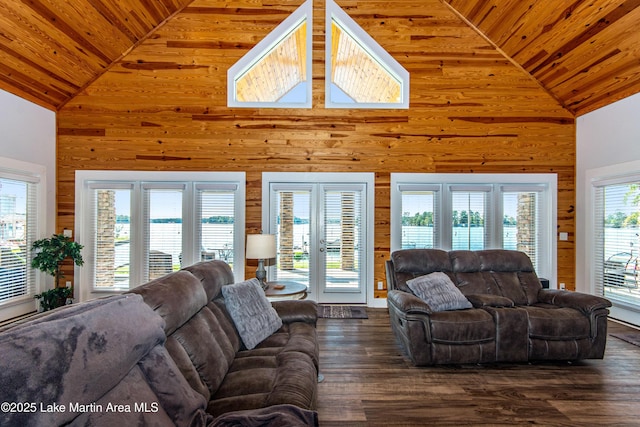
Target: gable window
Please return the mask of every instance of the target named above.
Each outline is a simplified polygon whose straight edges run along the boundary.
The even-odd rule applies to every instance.
[[[5,318],[15,317],[35,310],[34,296],[38,291],[37,270],[30,267],[32,258],[31,247],[34,241],[38,239],[40,231],[45,227],[42,212],[44,205],[44,168],[40,166],[8,159],[0,158],[0,307]]]
[[[308,0],[294,12],[230,68],[227,73],[227,106],[232,107],[273,108],[312,108],[312,23],[313,1]],[[325,86],[325,108],[409,108],[409,73],[332,0],[326,0]]]
[[[85,246],[87,262],[81,271],[83,288],[81,298],[97,292],[121,292],[200,261],[219,259],[229,263],[237,277],[243,277],[244,261],[244,173],[176,173],[83,171],[78,173],[76,184],[78,199],[84,210],[77,209],[77,240]],[[125,175],[131,180],[122,180]]]
[[[546,278],[555,278],[555,222],[556,176],[552,174],[400,174],[392,174],[391,213],[391,249],[426,248],[437,248],[445,250],[475,250],[500,248],[523,251],[530,257],[539,275]]]
[[[227,75],[227,106],[232,107],[293,108],[311,108],[312,18],[313,4],[312,0],[308,0],[229,69]]]
[[[409,73],[343,10],[332,0],[326,0],[326,33],[327,37],[325,49],[326,64],[325,79],[325,108],[409,108]]]

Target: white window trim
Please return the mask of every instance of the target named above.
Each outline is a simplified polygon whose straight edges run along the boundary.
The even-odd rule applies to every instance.
[[[377,41],[372,37],[332,0],[326,0],[325,23],[325,108],[338,109],[409,109],[410,74],[398,61],[379,45]],[[334,20],[357,41],[366,47],[366,51],[378,61],[386,70],[390,74],[400,82],[402,87],[402,100],[398,103],[335,103],[331,99],[332,53],[332,24]]]
[[[594,262],[597,242],[596,229],[595,204],[596,188],[600,186],[626,182],[635,177],[640,176],[640,160],[585,170],[585,186],[586,190],[585,201],[586,212],[585,247],[585,262],[588,267],[584,269],[586,285],[577,284],[576,290],[596,295],[596,275]],[[610,309],[610,317],[636,325],[640,325],[640,311],[628,304],[611,299],[613,305]]]
[[[38,183],[36,196],[37,204],[36,230],[35,235],[39,238],[46,238],[46,219],[47,197],[46,190],[47,186],[46,177],[46,167],[38,164],[2,157],[0,157],[0,176],[4,178],[16,179]],[[25,295],[25,296],[3,304],[0,307],[0,321],[6,320],[32,312],[37,310],[37,304],[32,295]],[[34,293],[39,293],[46,289],[46,273],[40,272],[36,277],[36,282],[34,288]],[[51,283],[53,283],[53,278],[51,278]]]
[[[112,182],[116,185],[126,182],[138,181],[151,186],[157,183],[177,183],[188,182],[197,188],[210,182],[237,184],[237,193],[234,220],[236,224],[235,228],[238,232],[234,233],[234,243],[235,253],[233,271],[235,278],[239,281],[244,280],[245,254],[245,236],[246,176],[245,172],[172,172],[130,171],[112,171],[85,170],[76,172],[75,183],[75,217],[76,241],[86,246],[86,242],[90,241],[90,224],[88,224],[92,201],[90,188],[93,181]],[[75,267],[74,274],[79,284],[78,298],[83,301],[114,292],[119,293],[123,291],[115,291],[93,290],[92,285],[92,260],[85,256],[85,267]],[[187,238],[189,242],[195,240],[195,232],[189,232]],[[183,211],[186,216],[193,213],[191,207],[186,207]],[[141,215],[133,205],[131,215]],[[133,254],[132,262],[142,262]]]
[[[312,69],[313,49],[312,45],[313,23],[313,0],[307,0],[237,62],[228,69],[227,74],[227,107],[254,108],[312,108]],[[241,102],[236,99],[236,77],[243,74],[261,59],[264,54],[272,49],[294,28],[306,19],[307,23],[306,33],[306,100],[300,103],[262,102]]]
[[[538,258],[537,275],[549,279],[551,288],[557,288],[557,174],[493,174],[401,173],[391,173],[391,210],[390,215],[391,227],[391,252],[401,249],[402,223],[402,196],[399,187],[405,185],[412,185],[441,186],[442,193],[436,216],[441,234],[439,241],[442,249],[447,250],[451,240],[450,231],[444,224],[444,212],[448,211],[450,202],[449,191],[452,186],[457,189],[464,188],[469,189],[473,188],[480,189],[484,185],[492,185],[499,191],[505,188],[523,188],[524,184],[529,189],[544,185],[548,192],[548,200],[543,206],[541,222],[542,226],[540,248],[550,247],[549,251],[541,251]],[[497,247],[497,243],[492,238],[488,244],[492,247]],[[491,200],[492,206],[498,206],[499,200]],[[495,217],[492,227],[496,221]]]

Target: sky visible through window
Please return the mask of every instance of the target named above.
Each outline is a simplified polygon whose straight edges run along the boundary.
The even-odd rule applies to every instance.
[[[0,195],[5,196],[10,196],[15,197],[15,207],[16,209],[14,213],[19,214],[26,214],[26,184],[16,181],[4,179],[0,179]]]
[[[168,191],[169,192],[155,193],[151,201],[150,211],[151,215],[151,219],[182,218],[182,196],[180,192]],[[131,202],[129,192],[115,191],[115,201],[118,212],[131,212],[130,206]],[[216,206],[210,206],[208,212],[213,216],[224,216],[228,215],[228,206],[223,204],[219,206],[219,212],[215,212]]]
[[[27,184],[23,182],[6,179],[0,179],[0,244],[4,245],[8,241],[16,242],[25,238],[26,227],[27,193]]]

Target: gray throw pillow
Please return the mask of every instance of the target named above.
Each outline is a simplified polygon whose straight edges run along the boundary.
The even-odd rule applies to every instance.
[[[225,304],[244,344],[247,349],[252,349],[265,339],[282,327],[282,321],[273,307],[266,297],[258,279],[254,278],[250,280],[222,287],[222,292],[225,300]]]
[[[411,279],[406,282],[413,293],[428,304],[434,312],[472,308],[472,305],[444,272],[435,272],[430,274]]]

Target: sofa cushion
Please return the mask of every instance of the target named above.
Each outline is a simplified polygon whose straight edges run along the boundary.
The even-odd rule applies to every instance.
[[[511,292],[523,292],[525,296],[526,304],[535,304],[538,300],[538,292],[542,289],[542,285],[535,272],[534,267],[528,255],[523,252],[517,251],[509,251],[492,249],[488,250],[478,251],[478,257],[480,258],[482,271],[513,273],[516,275],[517,286],[514,285]],[[503,295],[509,297],[509,295]]]
[[[448,311],[433,313],[430,316],[431,334],[431,342],[436,343],[459,344],[476,344],[495,340],[496,334],[496,329],[493,317],[483,309],[471,309],[460,311]]]
[[[452,268],[449,258],[448,252],[438,249],[407,249],[400,251],[395,251],[391,256],[393,263],[394,272],[396,277],[396,288],[406,292],[411,292],[409,288],[406,284],[408,280],[437,271],[444,272],[451,272]]]
[[[521,284],[520,279],[519,272],[511,272],[493,271],[491,274],[493,280],[499,290],[500,295],[510,299],[517,305],[527,305],[528,301],[527,296]]]
[[[473,294],[482,294],[499,295],[510,299],[517,305],[525,305],[537,302],[536,295],[541,286],[537,279],[531,279],[531,275],[535,276],[531,262],[526,254],[517,251],[491,250],[472,251],[467,250],[450,251],[451,262],[456,283],[464,295]],[[524,284],[520,279],[525,279]]]
[[[305,409],[314,409],[316,401],[316,385],[318,371],[312,358],[303,353],[275,348],[265,349],[259,346],[252,350],[244,350],[239,353],[218,391],[211,399],[207,411],[215,416],[231,411],[251,409],[286,403],[292,404]]]
[[[202,286],[206,293],[208,301],[212,300],[221,295],[221,290],[223,286],[234,282],[234,278],[233,273],[228,264],[220,260],[200,262],[186,267],[182,270],[188,271],[201,281]]]
[[[454,284],[447,275],[441,272],[435,272],[407,281],[407,284],[414,294],[426,302],[434,312],[449,310],[455,310],[471,308],[471,304]]]
[[[228,427],[251,426],[319,426],[317,412],[307,410],[288,404],[282,404],[254,410],[242,411],[235,411],[221,415],[215,419],[213,423],[206,427]]]
[[[232,318],[240,336],[244,344],[247,349],[252,349],[262,341],[278,330],[282,325],[282,321],[275,310],[271,305],[263,291],[258,280],[255,278],[249,280],[231,285],[223,286],[222,291],[227,309]]]
[[[215,312],[216,306],[211,307],[212,303],[199,312],[167,338],[166,347],[192,388],[209,400],[211,396],[218,389],[235,357],[239,344],[234,343],[225,332],[225,328],[221,319],[221,314]]]
[[[146,303],[165,320],[165,332],[167,336],[171,334],[207,304],[207,296],[199,279],[189,272],[184,270],[180,270],[149,282],[133,289],[129,292],[141,295]]]

